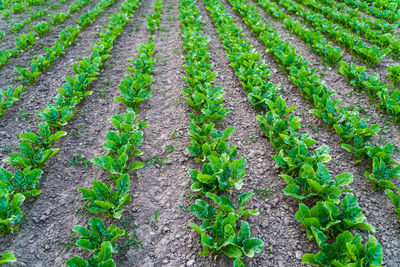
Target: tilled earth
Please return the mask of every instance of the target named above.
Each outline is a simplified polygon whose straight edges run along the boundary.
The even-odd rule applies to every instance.
[[[182,40],[178,15],[178,0],[164,0],[164,10],[161,29],[154,35],[158,59],[156,67],[153,97],[140,106],[141,119],[148,121],[150,125],[144,130],[143,155],[139,158],[144,162],[157,158],[166,158],[160,166],[151,165],[132,175],[131,185],[133,198],[124,215],[125,219],[134,217],[138,239],[142,241],[139,248],[132,246],[116,258],[118,266],[232,266],[232,261],[224,256],[204,258],[198,255],[201,249],[197,234],[187,224],[196,220],[188,210],[194,199],[190,198],[190,181],[187,170],[199,167],[186,151],[189,144],[189,108],[181,94],[186,85],[182,78],[184,74]],[[91,87],[93,94],[79,105],[80,112],[73,118],[65,129],[69,134],[57,144],[61,151],[46,163],[41,183],[42,194],[36,199],[29,201],[22,206],[28,218],[19,232],[0,237],[0,252],[13,252],[20,262],[9,266],[63,266],[66,260],[76,255],[89,256],[74,246],[65,253],[74,225],[79,224],[87,226],[89,216],[79,213],[82,198],[77,188],[91,186],[93,180],[105,177],[105,172],[90,164],[73,164],[72,157],[80,155],[84,158],[92,158],[104,154],[103,146],[106,132],[112,128],[108,120],[113,115],[124,111],[125,107],[112,99],[119,94],[118,85],[128,71],[124,69],[130,65],[126,59],[134,57],[139,44],[148,39],[145,16],[152,11],[152,1],[142,1],[131,22],[126,25],[124,33],[118,38],[99,78]],[[250,208],[259,210],[260,214],[248,219],[254,237],[261,238],[265,244],[265,250],[253,258],[245,260],[246,266],[302,266],[301,258],[304,253],[315,253],[319,250],[314,241],[308,240],[305,232],[294,217],[299,204],[291,198],[283,194],[284,182],[279,176],[279,171],[271,157],[275,152],[259,129],[256,119],[257,112],[247,100],[247,96],[229,63],[215,28],[203,3],[198,1],[204,23],[204,34],[210,37],[211,60],[218,75],[215,81],[215,86],[223,86],[225,90],[224,105],[231,110],[220,127],[234,126],[236,131],[230,140],[231,145],[238,145],[239,156],[246,157],[248,164],[242,192],[253,192],[258,188],[267,189],[272,188],[272,197],[264,198],[255,196],[249,203]],[[225,0],[225,7],[242,28],[248,40],[262,56],[274,75],[269,79],[274,83],[281,84],[287,104],[298,106],[295,114],[302,118],[303,132],[309,132],[317,141],[317,145],[328,145],[331,149],[332,160],[328,165],[333,175],[348,171],[354,174],[354,181],[351,186],[369,222],[376,228],[375,236],[384,248],[384,266],[400,266],[400,228],[392,205],[384,192],[375,192],[363,175],[366,168],[363,164],[355,165],[351,156],[340,148],[339,138],[329,130],[315,117],[307,112],[311,108],[296,86],[292,84],[257,39]],[[56,89],[62,85],[65,76],[72,73],[72,63],[81,57],[91,55],[90,47],[97,39],[110,14],[118,11],[122,0],[118,0],[98,18],[94,24],[81,33],[77,42],[40,77],[24,94],[21,101],[9,110],[0,120],[0,147],[8,146],[14,152],[18,146],[18,134],[28,128],[35,129],[37,124],[35,111],[43,108],[57,93]],[[330,89],[336,90],[344,106],[365,106],[364,116],[371,118],[370,122],[385,126],[384,134],[372,141],[381,144],[390,141],[398,145],[400,129],[393,124],[385,122],[385,116],[361,94],[356,93],[335,68],[330,68],[300,40],[259,9],[265,16],[265,22],[273,23],[284,41],[289,41],[322,75],[322,79]],[[0,86],[4,89],[16,75],[15,66],[28,64],[30,53],[26,52],[0,71]],[[99,1],[94,1],[39,42],[48,46],[54,41],[59,31]],[[149,225],[156,210],[160,211],[156,225]],[[385,75],[386,68],[378,67],[372,71]],[[11,152],[0,150],[1,159],[7,158]],[[345,60],[358,62],[350,54],[346,53]],[[1,48],[8,46],[11,39],[0,44]],[[32,51],[39,53],[40,46],[33,46]],[[387,60],[382,65],[392,65],[393,61]],[[364,239],[368,238],[368,233],[362,233]],[[174,152],[167,153],[172,145]]]

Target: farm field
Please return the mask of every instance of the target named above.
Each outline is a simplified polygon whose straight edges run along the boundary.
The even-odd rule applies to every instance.
[[[0,7],[0,265],[9,266],[337,266],[400,266],[400,20],[400,2],[396,0],[33,0],[24,1],[2,0]]]

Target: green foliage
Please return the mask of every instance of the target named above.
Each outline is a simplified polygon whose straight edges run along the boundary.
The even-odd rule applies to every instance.
[[[24,216],[21,211],[20,207],[23,203],[25,199],[24,195],[18,193],[13,196],[6,194],[0,198],[0,234],[6,234],[14,232],[19,230],[18,225],[23,222]]]
[[[112,249],[112,244],[110,241],[106,241],[101,244],[101,247],[100,252],[96,255],[87,260],[85,260],[77,256],[74,257],[66,262],[66,265],[70,267],[90,267],[94,266],[109,267],[115,267],[116,265],[112,258],[113,248]]]
[[[36,145],[35,149],[45,148],[46,149],[53,147],[58,140],[67,134],[68,133],[64,131],[60,131],[53,133],[50,128],[46,122],[43,122],[39,124],[39,130],[36,134],[32,132],[28,132],[24,133],[19,136],[20,140]]]
[[[245,169],[247,165],[247,160],[243,157],[239,158],[241,159],[232,160],[227,153],[223,153],[218,156],[210,155],[206,157],[208,162],[203,164],[201,172],[194,169],[189,170],[190,177],[193,183],[191,187],[191,191],[201,193],[212,192],[219,190],[231,192],[233,190],[229,189],[233,187],[239,191],[243,185],[242,179],[245,175]]]
[[[284,190],[285,194],[293,197],[301,201],[313,197],[320,200],[335,200],[342,195],[343,191],[344,193],[350,190],[342,187],[348,186],[353,180],[353,175],[349,173],[343,173],[336,176],[333,180],[328,170],[324,164],[318,161],[316,169],[313,169],[312,165],[304,164],[299,172],[298,176],[294,179],[287,175],[281,175],[288,185]]]
[[[4,162],[12,164],[14,167],[27,168],[25,167],[32,168],[42,168],[45,162],[52,157],[57,153],[58,153],[59,149],[53,148],[45,149],[47,148],[35,148],[30,144],[26,142],[19,142],[19,148],[21,152],[16,152],[11,154],[11,156],[3,160]]]
[[[92,189],[80,188],[78,190],[82,195],[83,199],[87,200],[89,202],[83,207],[90,212],[107,217],[111,218],[120,219],[123,212],[122,207],[126,205],[130,202],[131,196],[128,191],[130,186],[129,175],[125,174],[120,177],[116,182],[116,191],[112,190],[110,185],[105,184],[98,180],[95,180],[93,183]]]
[[[305,204],[300,204],[298,213],[296,211],[296,219],[303,224],[301,225],[306,229],[308,238],[313,239],[314,237],[313,230],[317,229],[323,233],[334,237],[346,230],[357,229],[361,229],[375,232],[375,228],[371,225],[365,222],[364,222],[366,218],[358,204],[357,198],[349,192],[342,201],[340,207],[335,200],[327,200],[323,202],[317,202],[310,210]]]
[[[239,196],[238,206],[236,209],[230,199],[224,196],[219,197],[211,193],[205,194],[213,201],[218,208],[216,210],[213,205],[209,205],[203,200],[197,199],[195,203],[191,205],[190,210],[198,218],[204,222],[199,226],[193,223],[189,223],[191,227],[200,234],[200,240],[204,250],[199,255],[206,256],[212,254],[216,255],[223,253],[229,257],[239,260],[244,257],[253,257],[256,253],[260,253],[264,248],[264,244],[262,240],[250,237],[250,229],[249,224],[242,219],[239,231],[237,231],[237,226],[239,219],[245,216],[257,215],[259,211],[248,210],[246,204],[253,194],[249,193],[243,194]]]
[[[73,231],[79,235],[77,240],[76,245],[84,250],[92,252],[97,256],[100,252],[102,243],[107,241],[112,243],[112,252],[115,253],[118,246],[115,243],[119,238],[125,234],[125,230],[119,228],[115,225],[112,225],[107,228],[104,225],[102,220],[97,218],[93,217],[89,219],[89,224],[90,230],[82,226],[78,225],[73,227]]]
[[[15,256],[11,253],[3,253],[1,256],[0,261],[0,265],[7,263],[17,262],[17,260]]]
[[[138,121],[136,120],[140,117],[130,108],[128,108],[126,112],[112,116],[113,117],[109,120],[112,125],[121,133],[127,133],[132,134],[143,129],[148,126],[148,122]]]
[[[152,96],[152,91],[153,91],[150,87],[154,80],[151,75],[156,69],[153,67],[157,60],[155,57],[153,57],[155,45],[150,39],[147,43],[140,45],[136,59],[129,59],[128,61],[133,64],[133,67],[128,67],[127,70],[130,71],[132,75],[126,75],[124,80],[120,84],[118,87],[122,95],[121,97],[118,96],[114,98],[114,100],[122,103],[137,112],[140,103],[148,99]]]
[[[385,192],[388,196],[393,204],[395,208],[395,212],[398,216],[399,224],[400,222],[400,189],[398,189],[397,194],[392,191],[393,190],[386,189]]]
[[[19,193],[23,195],[27,198],[31,197],[35,197],[41,193],[41,190],[39,190],[39,181],[41,177],[43,171],[40,169],[35,169],[31,170],[30,168],[25,168],[23,171],[17,170],[14,175],[2,168],[0,170],[0,192],[7,192],[13,195],[15,195]]]
[[[382,246],[376,242],[375,236],[369,235],[369,240],[364,246],[362,243],[362,237],[358,233],[353,236],[348,230],[337,236],[335,244],[329,244],[325,243],[326,237],[322,232],[315,228],[313,228],[313,233],[316,239],[317,243],[322,250],[316,254],[307,254],[303,255],[303,262],[315,266],[380,266],[383,258],[383,253]]]
[[[55,23],[51,20],[47,22],[45,21],[44,21],[34,26],[32,26],[32,29],[41,37],[43,37],[48,33],[53,30],[53,23]]]
[[[65,20],[71,16],[70,13],[59,12],[54,14],[49,14],[49,15],[53,20],[56,24],[60,24],[65,21]]]
[[[15,103],[19,101],[22,93],[26,91],[26,87],[20,85],[14,88],[10,86],[5,90],[0,89],[0,117],[4,115],[9,107],[13,106]]]
[[[394,65],[392,66],[387,68],[389,74],[389,78],[392,80],[393,84],[398,85],[400,85],[400,66],[398,65]]]
[[[19,52],[25,51],[28,47],[30,47],[35,44],[36,37],[35,36],[33,32],[29,32],[28,34],[23,34],[15,38],[15,45]]]
[[[370,174],[367,170],[364,174],[367,179],[371,182],[375,190],[388,189],[393,189],[395,188],[393,184],[390,180],[394,178],[400,177],[400,166],[393,168],[390,166],[395,165],[400,165],[400,163],[392,160],[393,152],[393,143],[389,143],[384,146],[375,146],[368,149],[368,154],[373,160]]]

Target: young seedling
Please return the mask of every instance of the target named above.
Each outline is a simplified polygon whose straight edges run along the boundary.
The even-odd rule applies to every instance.
[[[267,198],[272,196],[273,194],[274,187],[268,188],[270,189],[265,189],[258,187],[256,187],[254,191],[255,194],[257,198]]]
[[[6,144],[5,143],[2,149],[1,147],[1,151],[6,152],[4,153],[9,153],[11,150],[11,148]]]
[[[172,165],[172,163],[166,162],[164,161],[168,158],[164,157],[164,158],[159,157],[161,156],[155,155],[150,160],[146,160],[145,163],[146,163],[143,168],[153,165],[155,168],[160,169],[162,165],[168,165],[166,166]]]
[[[259,137],[255,135],[257,134],[253,133],[251,135],[247,140],[249,142],[254,143],[258,141]]]
[[[166,155],[167,154],[171,154],[173,152],[177,151],[172,145],[168,145],[165,150]]]
[[[158,222],[159,210],[156,209],[154,213],[154,217],[151,218],[150,223],[149,222],[150,227],[154,227]]]
[[[30,119],[34,117],[30,114],[24,111],[23,109],[19,108],[19,112],[18,117],[21,118],[28,118]]]
[[[172,139],[176,139],[180,137],[178,132],[176,131],[178,130],[174,130],[171,134]]]
[[[70,242],[66,243],[68,242],[59,242],[60,245],[66,246],[65,250],[63,251],[66,252],[72,247],[77,247],[76,242],[77,240],[74,234],[72,233],[71,232],[70,239],[69,237],[70,241]]]
[[[83,165],[84,163],[86,171],[88,169],[88,165],[89,159],[84,158],[80,152],[76,152],[78,153],[71,158],[69,166],[76,166]]]
[[[124,244],[120,246],[120,248],[118,251],[118,256],[120,256],[124,249],[130,247],[130,246],[134,246],[138,248],[140,247],[140,244],[145,240],[138,240],[137,234],[135,229],[138,227],[134,222],[135,217],[131,217],[131,218],[124,220],[119,220],[121,221],[117,223],[120,228],[125,230],[125,235],[124,233],[125,240]],[[132,231],[132,235],[130,237],[129,234],[130,230]]]
[[[101,89],[98,93],[98,94],[101,99],[105,99],[107,98],[107,94],[109,90],[108,86],[107,88]]]
[[[82,133],[87,134],[87,132],[81,128],[83,128],[83,125],[79,125],[77,129],[75,129],[71,132],[71,136],[74,138],[80,133]]]
[[[187,210],[184,203],[181,203],[183,204],[178,206],[181,211],[186,212],[187,212]]]

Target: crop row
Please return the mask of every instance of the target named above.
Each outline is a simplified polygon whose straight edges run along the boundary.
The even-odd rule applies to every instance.
[[[222,87],[215,87],[213,81],[217,75],[212,69],[208,47],[209,37],[202,35],[203,23],[200,18],[198,9],[195,0],[181,0],[179,7],[180,12],[179,16],[182,25],[183,47],[186,52],[185,61],[186,76],[183,78],[190,87],[184,89],[183,94],[188,104],[194,112],[189,115],[191,119],[189,135],[191,144],[187,149],[197,162],[202,164],[201,172],[192,168],[189,172],[192,183],[191,190],[200,195],[205,195],[211,200],[212,205],[201,199],[197,199],[191,206],[189,211],[203,222],[200,226],[191,222],[190,226],[200,235],[200,241],[203,247],[202,256],[217,255],[222,253],[229,257],[234,259],[233,265],[238,267],[244,265],[241,259],[246,256],[251,257],[263,250],[264,244],[262,240],[250,236],[250,225],[242,217],[259,214],[257,210],[248,210],[246,204],[254,193],[247,193],[239,195],[236,204],[231,197],[217,195],[216,193],[232,192],[234,187],[237,191],[242,188],[247,162],[244,157],[237,159],[237,146],[231,146],[227,141],[234,131],[234,127],[227,127],[223,132],[214,127],[218,124],[230,110],[224,107],[222,103],[225,92]]]
[[[116,0],[102,0],[92,9],[85,14],[81,16],[77,26],[70,26],[59,33],[59,37],[50,48],[46,47],[44,48],[45,54],[43,55],[35,56],[30,60],[31,64],[30,68],[24,68],[16,67],[15,69],[19,74],[18,79],[25,84],[32,85],[51,65],[54,62],[65,53],[67,48],[74,44],[79,36],[80,32],[84,30],[89,26],[93,24],[96,20],[109,6],[113,4]],[[27,87],[22,85],[18,85],[14,87],[9,86],[6,90],[0,90],[0,116],[3,116],[7,111],[11,107],[16,103],[21,100],[22,93],[26,91]]]
[[[284,190],[285,194],[293,197],[301,201],[296,217],[305,229],[309,238],[316,241],[321,250],[316,254],[304,254],[303,262],[318,266],[338,266],[344,264],[379,265],[383,257],[382,248],[371,234],[367,243],[363,246],[361,235],[357,233],[353,236],[348,230],[353,229],[360,229],[374,231],[373,226],[365,222],[365,217],[354,195],[350,193],[346,193],[344,198],[340,200],[344,193],[349,191],[346,187],[353,181],[353,175],[349,173],[342,173],[332,178],[325,164],[330,161],[329,147],[325,146],[312,149],[316,142],[309,134],[298,135],[301,125],[300,118],[290,113],[298,107],[288,107],[279,92],[279,88],[271,83],[264,80],[272,75],[264,62],[260,59],[261,55],[256,53],[251,45],[248,45],[241,30],[235,23],[218,0],[204,0],[206,7],[210,13],[231,63],[246,92],[249,100],[255,107],[265,109],[267,113],[257,116],[261,129],[270,140],[271,145],[278,153],[272,157],[282,170],[281,177],[286,181],[287,186]],[[230,1],[235,9],[239,8],[251,14],[250,6],[241,1]]]
[[[320,0],[316,1],[304,0],[295,0],[298,2],[324,15],[326,18],[336,22],[342,25],[346,28],[348,28],[354,33],[364,38],[368,41],[374,44],[383,49],[390,47],[391,43],[400,42],[397,40],[398,36],[397,35],[393,36],[389,33],[385,33],[381,31],[372,29],[367,25],[359,21],[358,17],[354,17],[353,15],[340,12],[335,5],[337,3],[332,0]],[[398,58],[398,54],[393,56]]]
[[[349,30],[324,18],[323,15],[316,13],[311,10],[304,10],[304,7],[293,1],[285,0],[272,0],[278,3],[287,9],[291,13],[298,15],[303,18],[306,23],[312,26],[317,30],[333,39],[336,42],[350,51],[351,53],[362,61],[366,63],[371,67],[373,67],[381,62],[383,58],[387,56],[391,49],[380,50],[374,45],[370,47],[365,44],[360,37],[351,33]],[[399,55],[400,49],[400,42],[392,43],[391,52],[395,55]]]
[[[151,97],[152,93],[150,87],[153,81],[152,74],[157,70],[153,67],[157,60],[153,55],[155,51],[155,46],[153,42],[153,34],[160,26],[160,20],[163,7],[162,0],[157,0],[153,5],[155,11],[146,17],[148,22],[147,26],[150,33],[149,41],[139,46],[137,58],[127,60],[134,65],[127,68],[131,74],[126,76],[119,86],[122,97],[116,97],[114,100],[124,103],[128,108],[125,113],[115,115],[109,120],[117,131],[108,131],[106,135],[107,140],[103,147],[108,153],[97,158],[91,159],[92,163],[108,172],[109,178],[116,187],[112,189],[110,185],[94,179],[92,189],[82,188],[78,189],[86,203],[84,207],[88,212],[110,218],[120,220],[123,214],[123,207],[130,202],[131,196],[129,192],[130,188],[130,180],[129,173],[143,167],[143,163],[131,160],[143,153],[137,148],[142,144],[143,138],[142,129],[147,126],[148,122],[138,121],[138,106],[142,101]],[[112,258],[112,254],[117,252],[118,247],[116,243],[121,237],[125,237],[125,244],[118,249],[120,250],[135,243],[135,232],[131,238],[127,229],[121,229],[114,224],[106,228],[102,220],[91,216],[89,220],[90,230],[80,225],[73,226],[73,230],[80,238],[74,243],[82,249],[94,253],[88,261],[76,256],[66,262],[66,266],[116,266]]]
[[[31,6],[35,6],[43,4],[46,0],[28,0],[24,1],[13,1],[13,3],[5,1],[1,1],[8,4],[4,5],[1,11],[1,14],[3,18],[3,19],[7,20],[11,14],[18,14],[22,13],[27,10],[31,10],[30,9]]]
[[[101,65],[108,57],[115,39],[123,32],[123,27],[128,21],[130,16],[137,5],[135,1],[127,0],[121,7],[121,12],[115,14],[109,18],[110,22],[105,28],[98,42],[92,46],[93,54],[89,57],[85,57],[79,62],[74,70],[76,74],[74,77],[66,77],[66,81],[61,88],[58,89],[59,93],[53,100],[54,104],[50,104],[43,110],[38,112],[39,116],[45,121],[39,124],[39,131],[36,133],[28,131],[20,135],[19,152],[14,153],[4,161],[19,169],[13,174],[4,169],[0,169],[0,177],[1,204],[0,234],[9,233],[18,230],[18,225],[23,221],[25,216],[22,213],[20,207],[26,198],[34,197],[40,194],[39,185],[39,181],[43,172],[42,169],[45,162],[60,150],[54,147],[56,141],[67,134],[62,129],[73,116],[75,113],[74,109],[83,99],[92,92],[86,90],[92,82],[97,79]]]
[[[12,58],[16,57],[25,51],[29,48],[34,45],[39,38],[43,37],[54,29],[54,25],[62,23],[66,19],[70,17],[72,13],[71,10],[76,12],[85,6],[89,4],[92,0],[78,0],[70,7],[69,11],[59,16],[54,16],[52,20],[46,21],[41,22],[36,25],[31,27],[32,31],[26,34],[22,34],[15,38],[15,48],[2,51],[0,51],[0,68],[9,63],[10,63]]]
[[[384,19],[391,23],[397,23],[400,18],[400,14],[399,9],[392,10],[388,9],[383,9],[372,6],[369,5],[366,1],[350,0],[338,0],[339,2],[348,4],[350,6],[358,9],[368,14],[378,18]],[[388,4],[384,4],[381,6],[390,6]],[[389,2],[392,3],[392,1]]]
[[[376,18],[372,19],[369,17],[363,16],[359,10],[350,8],[345,5],[347,4],[341,3],[339,4],[330,0],[320,0],[321,3],[325,3],[332,6],[336,7],[338,11],[342,11],[343,13],[347,12],[346,13],[353,17],[357,17],[358,22],[360,23],[363,28],[367,25],[372,29],[381,31],[384,33],[394,33],[394,31],[397,27],[397,25],[388,23],[386,20]],[[345,14],[341,14],[338,16],[343,16],[347,17],[347,15]],[[361,24],[364,23],[364,25]]]
[[[30,14],[27,18],[19,22],[15,22],[12,26],[8,26],[9,29],[15,34],[19,33],[25,26],[30,24],[34,21],[36,21],[41,18],[47,15],[52,18],[58,18],[57,20],[59,20],[58,16],[59,17],[62,12],[58,13],[52,14],[49,12],[50,6],[48,10],[43,8]],[[71,0],[59,0],[57,6],[61,6],[62,4],[66,3]]]
[[[388,114],[392,117],[394,122],[400,121],[400,106],[398,103],[400,99],[400,94],[397,89],[389,91],[388,89],[398,83],[397,80],[399,75],[396,66],[387,68],[390,73],[390,78],[393,79],[393,84],[383,84],[379,79],[377,73],[369,76],[365,73],[365,66],[357,66],[352,63],[350,65],[343,61],[340,61],[342,57],[342,52],[339,47],[334,47],[328,43],[326,39],[319,33],[308,29],[302,26],[300,22],[286,15],[283,11],[283,9],[279,9],[276,4],[271,2],[268,0],[255,0],[263,9],[266,12],[280,21],[283,22],[286,28],[308,44],[311,49],[321,56],[323,60],[332,66],[336,66],[339,62],[338,72],[344,76],[350,84],[354,86],[359,90],[365,91],[369,96],[371,101],[372,101],[379,97],[380,102],[377,106],[381,108],[383,112]]]

